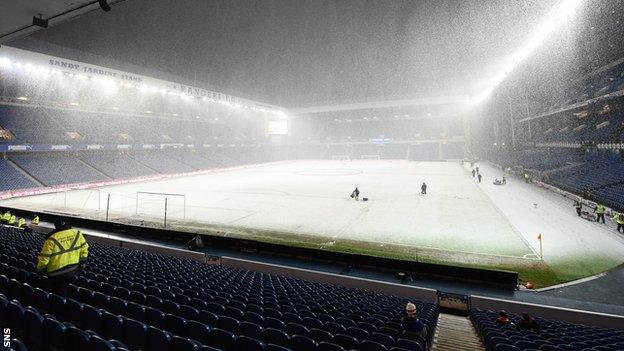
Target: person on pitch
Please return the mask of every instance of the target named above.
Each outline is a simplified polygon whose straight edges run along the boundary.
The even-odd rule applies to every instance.
[[[357,186],[353,191],[351,195],[351,198],[355,199],[356,201],[360,198],[359,197],[360,192]]]

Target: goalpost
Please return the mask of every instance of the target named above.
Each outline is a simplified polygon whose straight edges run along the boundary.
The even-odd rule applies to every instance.
[[[49,206],[56,209],[62,208],[63,209],[75,209],[83,211],[99,211],[101,208],[101,194],[100,189],[81,189],[67,190],[50,194],[46,196]]]
[[[346,161],[350,161],[351,159],[352,158],[348,155],[332,155],[331,158],[333,160]]]
[[[361,155],[361,159],[364,160],[380,160],[380,155],[376,154],[371,154],[369,155]]]
[[[167,220],[174,219],[182,220],[186,219],[186,195],[182,194],[168,193],[148,192],[138,191],[136,194],[136,198],[135,215],[146,215],[153,218],[162,218],[164,226],[165,228],[167,225]]]

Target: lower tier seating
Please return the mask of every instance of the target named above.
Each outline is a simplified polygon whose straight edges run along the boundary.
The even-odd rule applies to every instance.
[[[512,314],[508,315],[512,324],[504,325],[497,323],[498,313],[491,311],[485,311],[474,309],[469,314],[488,351],[516,351],[525,350],[554,351],[607,351],[624,350],[624,331],[620,330],[578,325],[559,321],[540,318],[535,318],[538,325],[538,330],[519,329],[520,316]]]
[[[72,281],[70,297],[62,297],[49,291],[46,277],[35,272],[35,259],[44,237],[14,228],[0,227],[0,296],[0,317],[18,331],[16,335],[30,349],[125,350],[191,350],[310,351],[343,350],[382,351],[425,350],[431,338],[438,314],[437,306],[429,303],[416,302],[419,317],[428,330],[428,338],[404,339],[402,320],[407,298],[368,291],[300,280],[281,276],[215,265],[205,265],[192,261],[139,251],[110,247],[92,242],[86,269]],[[41,332],[51,341],[45,345],[37,344]]]
[[[0,159],[0,191],[22,189],[38,187],[36,184],[21,173],[5,160]]]

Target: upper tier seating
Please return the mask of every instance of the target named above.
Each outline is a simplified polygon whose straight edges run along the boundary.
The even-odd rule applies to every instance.
[[[32,188],[39,186],[29,179],[7,162],[6,160],[0,159],[0,191],[12,190]]]
[[[116,350],[108,344],[125,345],[128,349],[157,350],[293,351],[304,350],[317,351],[380,350],[424,350],[430,339],[404,340],[401,322],[408,299],[375,292],[306,281],[280,276],[216,265],[204,265],[194,261],[91,243],[87,267],[71,284],[71,297],[64,298],[47,291],[47,279],[35,272],[35,258],[43,242],[43,237],[13,228],[0,227],[0,295],[0,322],[17,330],[17,336],[30,347],[36,347],[40,334],[44,334],[48,343],[62,350],[74,343],[81,345],[102,344],[101,348],[80,348],[95,350]],[[427,327],[431,338],[438,314],[437,307],[429,303],[416,302],[419,317]],[[51,317],[41,318],[47,312]]]
[[[97,181],[108,180],[108,177],[76,158],[68,156],[50,155],[11,155],[10,158],[29,174],[45,185],[49,186]]]
[[[552,351],[597,351],[624,350],[624,331],[616,329],[611,329],[579,325],[540,318],[535,318],[539,325],[539,332],[516,328],[521,316],[515,315],[509,316],[514,326],[502,326],[496,323],[498,313],[491,311],[483,311],[474,309],[470,311],[470,316],[488,351],[512,351],[529,350]]]
[[[163,118],[155,116],[126,115],[98,112],[90,112],[26,106],[14,106],[0,105],[0,126],[12,133],[14,138],[2,142],[9,143],[49,144],[94,143],[112,144],[153,143],[188,143],[214,140],[214,129],[211,124],[202,121],[177,118]]]

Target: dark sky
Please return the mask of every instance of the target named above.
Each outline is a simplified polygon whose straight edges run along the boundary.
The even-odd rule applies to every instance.
[[[496,65],[507,54],[518,48],[533,28],[558,1],[554,0],[422,0],[400,1],[334,0],[126,0],[108,13],[96,11],[34,34],[37,39],[200,81],[228,92],[234,92],[286,107],[295,107],[331,101],[358,101],[389,97],[433,96],[455,93],[475,93],[475,84],[495,71]]]

